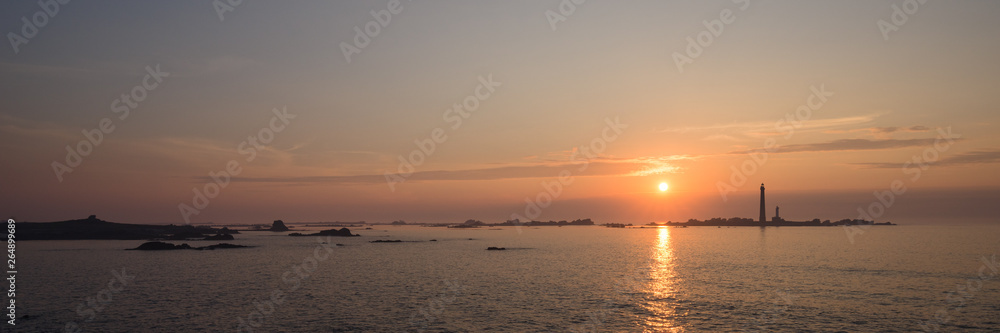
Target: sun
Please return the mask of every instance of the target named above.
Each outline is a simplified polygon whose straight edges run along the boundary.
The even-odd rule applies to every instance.
[[[661,192],[666,191],[667,191],[669,187],[667,183],[664,182],[659,184],[658,187]]]

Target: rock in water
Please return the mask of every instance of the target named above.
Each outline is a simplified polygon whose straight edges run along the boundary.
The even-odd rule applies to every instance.
[[[153,241],[154,242],[147,242],[132,250],[142,250],[146,251],[159,250],[168,250],[189,249],[193,248],[187,244],[176,245],[169,243]]]
[[[245,248],[250,246],[239,245],[226,243],[219,243],[221,244],[210,245],[205,247],[197,248],[199,250],[213,250],[219,248],[219,249],[234,248]]]
[[[231,244],[227,243],[223,243],[201,247],[192,247],[187,244],[174,245],[169,243],[153,241],[154,242],[147,242],[134,249],[127,249],[130,250],[141,250],[145,251],[168,250],[213,250],[218,248],[222,249],[229,248],[245,248],[249,246]]]
[[[229,234],[215,234],[217,235],[207,236],[203,239],[205,240],[233,240],[236,238],[235,237]]]
[[[323,236],[338,236],[343,237],[360,236],[358,235],[351,234],[350,230],[347,228],[342,228],[338,230],[335,229],[325,230],[318,233],[318,235]]]
[[[361,236],[357,234],[351,234],[350,230],[346,228],[342,228],[338,230],[334,229],[324,230],[317,233],[308,234],[296,233],[292,233],[288,236],[331,236],[346,237]]]
[[[282,220],[274,220],[272,226],[267,230],[271,231],[280,232],[289,231],[290,229],[286,226],[285,225]]]

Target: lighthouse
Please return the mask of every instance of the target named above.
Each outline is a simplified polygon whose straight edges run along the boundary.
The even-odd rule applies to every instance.
[[[760,200],[759,221],[763,225],[766,221],[765,206],[765,188],[763,183],[762,182],[760,189]]]

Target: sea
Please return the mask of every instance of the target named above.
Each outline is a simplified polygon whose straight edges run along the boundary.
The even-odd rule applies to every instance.
[[[485,227],[470,229],[386,225],[350,229],[361,237],[289,237],[287,232],[241,232],[232,243],[253,247],[215,250],[128,251],[144,241],[27,241],[17,243],[17,325],[3,325],[3,332],[854,332],[1000,332],[1000,278],[997,255],[1000,250],[1000,226],[907,225],[859,227],[649,227],[609,228],[598,226]],[[216,244],[220,241],[185,241],[195,247]],[[324,229],[298,227],[296,233]]]

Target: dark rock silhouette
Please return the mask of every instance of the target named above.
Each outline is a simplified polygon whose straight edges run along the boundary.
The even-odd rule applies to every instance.
[[[195,249],[202,250],[213,250],[219,248],[217,249],[239,248],[247,248],[251,246],[249,246],[239,245],[227,243],[218,243],[220,244],[211,245],[203,247],[197,248]]]
[[[81,219],[55,222],[18,222],[17,236],[19,240],[123,240],[164,239],[175,235],[187,233],[194,238],[202,238],[204,234],[212,235],[224,232],[220,229],[202,226],[182,225],[158,225],[117,223],[100,220],[92,215],[85,219]],[[234,230],[228,233],[236,233]]]
[[[214,235],[204,237],[204,240],[233,240],[236,238],[230,234],[220,234],[222,233]]]
[[[532,226],[568,226],[591,225],[595,225],[595,222],[588,218],[585,219],[579,219],[571,221],[550,221],[546,222],[538,221],[521,222],[519,219],[509,220],[503,223],[495,224],[486,224],[492,226],[515,226],[519,225]]]
[[[331,236],[344,237],[348,237],[361,236],[358,234],[352,234],[348,228],[343,228],[339,229],[334,229],[324,230],[317,233],[308,234],[296,233],[292,233],[288,236]]]
[[[722,218],[719,217],[706,220],[689,219],[687,222],[675,222],[669,221],[663,224],[655,224],[653,225],[681,226],[776,226],[834,226],[867,225],[897,225],[891,222],[878,223],[871,221],[860,219],[844,219],[834,222],[827,220],[814,219],[810,221],[788,221],[779,217],[763,223],[753,219],[736,217],[730,218]]]
[[[274,220],[272,226],[268,229],[269,231],[280,232],[289,231],[290,229],[286,226],[285,225],[282,220]]]
[[[162,242],[154,241],[152,242],[147,242],[142,244],[138,247],[133,249],[127,249],[130,250],[150,251],[171,250],[213,250],[218,248],[222,249],[229,248],[245,248],[250,246],[236,245],[227,243],[223,243],[201,247],[192,247],[186,243],[178,245]]]
[[[372,240],[374,241],[370,241],[370,243],[398,243],[403,241],[401,240]]]
[[[147,242],[142,244],[138,247],[130,250],[141,250],[145,251],[162,250],[194,249],[186,243],[185,244],[175,245],[170,243],[160,242],[155,242]]]
[[[337,236],[344,237],[359,236],[361,235],[352,234],[348,228],[342,228],[338,230],[333,229],[325,230],[318,233],[318,235],[323,236]]]
[[[487,250],[493,251],[506,250],[506,248],[502,247],[488,247]]]

